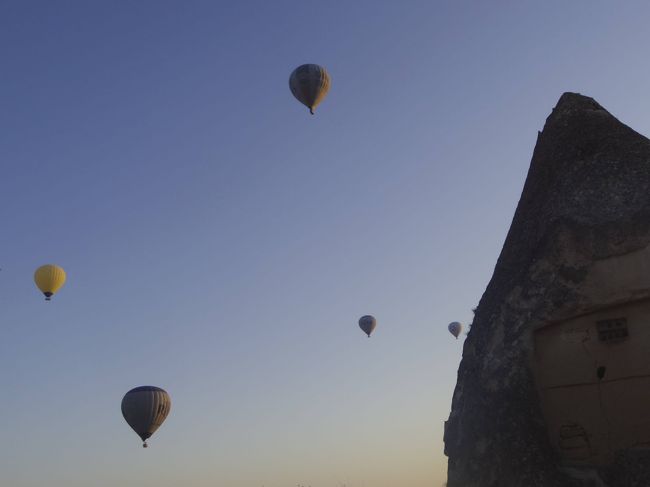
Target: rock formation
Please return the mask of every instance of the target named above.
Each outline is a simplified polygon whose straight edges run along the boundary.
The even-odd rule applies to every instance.
[[[650,141],[617,120],[591,98],[572,93],[563,94],[538,137],[524,189],[492,277],[476,311],[471,330],[465,342],[450,416],[445,426],[445,452],[448,457],[448,487],[531,487],[598,486],[617,487],[650,486],[650,386],[643,388],[650,375],[650,257]],[[634,374],[629,373],[628,358],[647,349],[647,360],[640,358]],[[647,422],[639,407],[648,411]]]

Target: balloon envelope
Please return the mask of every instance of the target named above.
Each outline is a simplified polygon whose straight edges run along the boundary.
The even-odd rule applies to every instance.
[[[303,64],[297,68],[291,73],[289,81],[290,89],[295,98],[310,109],[310,113],[314,114],[314,109],[320,104],[327,94],[331,83],[329,75],[324,67],[314,64]]]
[[[374,331],[377,323],[376,320],[373,316],[369,315],[364,315],[359,320],[359,326],[370,338],[370,334]]]
[[[52,295],[58,291],[64,284],[66,280],[66,273],[61,267],[52,264],[48,264],[40,267],[35,271],[34,278],[35,283],[41,292],[46,296],[46,300],[50,300]]]
[[[121,410],[124,418],[129,425],[143,441],[143,447],[147,446],[146,441],[161,425],[164,421],[169,413],[171,408],[171,399],[167,392],[160,388],[152,386],[141,386],[133,389],[126,393],[121,404]]]
[[[462,324],[459,322],[453,322],[448,325],[448,329],[450,333],[456,337],[456,340],[462,331]]]

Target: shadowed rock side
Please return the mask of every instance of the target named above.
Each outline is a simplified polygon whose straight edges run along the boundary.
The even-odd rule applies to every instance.
[[[650,141],[620,122],[592,99],[578,94],[564,93],[539,135],[524,189],[492,278],[478,306],[470,332],[465,342],[449,419],[445,426],[445,452],[448,456],[448,487],[553,487],[590,485],[614,487],[650,484],[650,458],[630,460],[623,455],[610,467],[573,474],[560,466],[560,459],[548,436],[532,372],[533,330],[541,325],[599,306],[602,298],[593,293],[593,270],[598,261],[640,250],[650,245]],[[650,297],[650,287],[643,296]]]

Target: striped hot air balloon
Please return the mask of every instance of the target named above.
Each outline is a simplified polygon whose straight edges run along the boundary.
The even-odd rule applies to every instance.
[[[330,77],[326,70],[321,66],[314,64],[303,64],[294,70],[291,74],[289,81],[290,90],[296,99],[309,108],[311,114],[313,115],[316,107],[320,104],[327,94],[331,85]]]
[[[124,418],[129,425],[143,441],[143,447],[148,447],[146,441],[163,423],[170,411],[171,407],[171,399],[168,393],[164,390],[160,388],[152,386],[141,386],[133,389],[126,393],[121,404],[121,410]]]
[[[34,279],[36,285],[45,296],[45,301],[50,301],[52,296],[63,286],[66,280],[66,273],[61,267],[51,264],[40,266],[35,272]]]

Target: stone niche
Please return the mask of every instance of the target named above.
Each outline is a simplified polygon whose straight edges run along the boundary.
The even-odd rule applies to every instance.
[[[617,452],[633,449],[650,450],[650,249],[646,249],[625,255],[613,257],[596,262],[584,282],[583,289],[590,307],[563,319],[543,324],[534,330],[533,370],[550,441],[556,449],[563,464],[570,466],[590,466],[599,467],[611,465]]]

